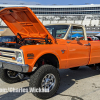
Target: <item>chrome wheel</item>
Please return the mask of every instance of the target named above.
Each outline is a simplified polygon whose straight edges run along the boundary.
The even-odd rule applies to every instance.
[[[43,91],[36,92],[32,92],[34,96],[35,96],[39,98],[44,100],[45,98],[45,100],[53,96],[57,91],[59,87],[60,83],[60,76],[58,71],[56,67],[55,69],[55,67],[51,65],[46,64],[44,65],[43,65],[34,73],[30,76],[30,80],[29,84],[30,88],[34,88],[34,87],[38,89],[40,89]]]
[[[49,92],[53,89],[56,83],[56,79],[54,75],[50,73],[51,74],[48,74],[45,76],[44,77],[42,80],[42,81],[41,85],[42,89],[49,89]]]

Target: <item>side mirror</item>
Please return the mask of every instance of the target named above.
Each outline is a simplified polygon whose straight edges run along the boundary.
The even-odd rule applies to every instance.
[[[79,38],[79,37],[77,37],[75,38],[78,43],[80,41]]]

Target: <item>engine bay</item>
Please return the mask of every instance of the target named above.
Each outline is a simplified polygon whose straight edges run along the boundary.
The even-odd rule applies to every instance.
[[[17,36],[13,37],[13,42],[12,40],[8,41],[4,41],[6,42],[2,41],[0,43],[0,47],[4,47],[15,48],[19,49],[21,46],[28,45],[34,45],[47,44],[52,44],[51,40],[49,38],[48,40],[48,35],[44,38],[22,38],[20,34],[18,32]]]

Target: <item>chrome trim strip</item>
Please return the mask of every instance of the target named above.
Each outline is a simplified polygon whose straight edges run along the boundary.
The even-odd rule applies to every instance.
[[[15,53],[15,51],[11,50],[6,50],[0,49],[0,52],[4,51],[5,52]]]
[[[11,58],[16,56],[12,56],[8,55],[10,56],[2,54],[1,56],[0,54],[0,57],[4,57]]]
[[[12,70],[19,72],[28,72],[29,66],[29,65],[22,64],[18,64],[4,61],[0,60],[0,68]]]

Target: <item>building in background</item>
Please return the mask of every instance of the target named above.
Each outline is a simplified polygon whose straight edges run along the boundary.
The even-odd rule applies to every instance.
[[[6,7],[20,7],[25,6],[30,8],[37,16],[44,25],[46,24],[59,23],[75,23],[84,25],[86,29],[87,33],[91,33],[91,34],[95,32],[96,33],[100,33],[100,4],[96,4],[84,5],[12,5],[4,4],[0,4],[0,10]],[[0,20],[0,26],[6,26],[2,20]]]

